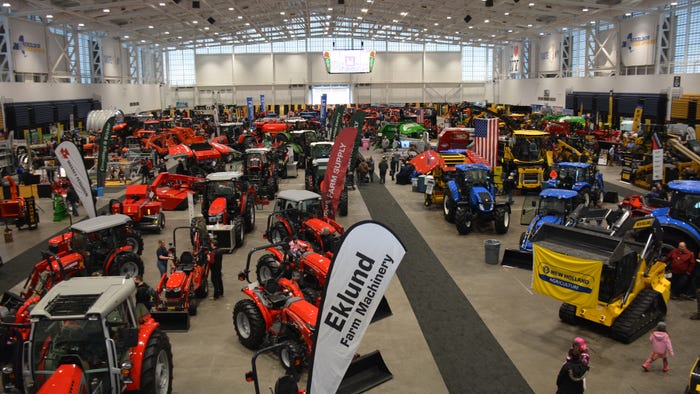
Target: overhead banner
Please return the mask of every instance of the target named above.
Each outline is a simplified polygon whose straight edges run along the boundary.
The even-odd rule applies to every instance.
[[[516,74],[520,73],[522,65],[522,53],[520,44],[515,44],[510,47],[512,50],[511,55],[508,59],[509,63],[507,68],[510,74]]]
[[[405,247],[392,231],[377,222],[365,221],[352,226],[346,233],[338,251],[332,260],[322,304],[318,315],[317,328],[307,386],[307,393],[315,394],[332,393],[336,392],[354,356],[378,306],[406,252]]]
[[[330,124],[330,128],[328,136],[329,140],[333,141],[340,130],[341,129],[346,105],[337,105],[331,117]]]
[[[118,40],[107,38],[102,38],[101,42],[103,73],[105,77],[122,77],[121,56],[121,46]]]
[[[576,306],[591,308],[596,307],[598,302],[599,282],[602,270],[603,261],[589,260],[566,255],[543,248],[535,243],[533,249],[533,290],[539,293]]]
[[[18,73],[48,73],[48,67],[45,29],[44,25],[23,20],[15,19],[9,19],[9,26],[13,65],[13,70]]]
[[[321,186],[321,190],[324,202],[323,207],[331,212],[325,212],[326,216],[334,218],[339,204],[341,194],[345,186],[345,180],[348,168],[352,155],[355,141],[358,130],[353,127],[347,127],[340,132],[335,140],[329,157],[328,166]]]
[[[551,34],[540,39],[539,54],[539,72],[550,73],[559,73],[561,60],[560,43],[561,38],[560,34]]]
[[[57,146],[55,150],[57,159],[65,171],[67,176],[71,183],[87,213],[90,218],[96,217],[96,213],[94,203],[92,197],[90,181],[86,170],[84,164],[82,156],[73,142],[68,141],[64,141]]]
[[[625,66],[636,66],[653,65],[655,62],[655,54],[658,16],[652,15],[647,15],[634,18],[620,23],[621,41],[620,57],[621,63]]]
[[[98,186],[103,187],[105,183],[108,161],[109,163],[109,144],[111,137],[113,127],[115,123],[115,117],[111,116],[103,125],[99,145],[98,159],[97,176],[97,182]]]
[[[602,31],[596,33],[596,39],[600,46],[600,55],[595,56],[595,67],[601,69],[607,69],[611,70],[616,68],[617,61],[618,57],[619,41],[616,29],[611,29]]]
[[[261,112],[266,112],[266,109],[265,98],[264,94],[261,94],[260,97]]]
[[[326,113],[327,107],[327,94],[325,93],[321,95],[321,109],[320,118],[322,125],[325,124],[325,120],[327,116],[327,111]]]
[[[252,97],[247,97],[248,116],[248,120],[249,120],[252,122],[254,118],[253,99]]]

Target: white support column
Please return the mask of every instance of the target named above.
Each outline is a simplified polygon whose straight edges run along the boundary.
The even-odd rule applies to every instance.
[[[141,81],[139,77],[139,48],[134,46],[129,46],[128,49],[129,74],[129,84],[139,84]]]
[[[595,46],[596,42],[595,35],[595,31],[592,27],[588,26],[585,30],[584,62],[584,75],[587,77],[591,77],[594,75],[595,53]]]
[[[0,82],[12,82],[14,78],[14,73],[11,52],[11,42],[7,18],[4,16],[0,16]]]
[[[530,68],[531,52],[530,54],[531,47],[531,43],[529,39],[525,39],[522,45],[523,48],[522,53],[523,57],[521,71],[521,79],[530,77],[530,73],[531,67]]]
[[[655,73],[656,75],[673,73],[672,66],[670,61],[673,57],[673,47],[671,44],[674,31],[671,27],[671,20],[670,15],[662,11],[659,15],[659,20],[658,25],[659,29],[657,33],[657,45],[656,50]]]
[[[564,78],[571,77],[572,73],[572,58],[571,54],[573,49],[573,38],[570,33],[563,36],[562,42],[562,46],[561,55],[562,61],[560,69],[560,77]]]

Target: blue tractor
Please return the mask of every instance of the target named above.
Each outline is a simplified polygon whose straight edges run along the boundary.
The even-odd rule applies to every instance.
[[[596,166],[590,163],[568,162],[559,162],[552,166],[550,172],[550,179],[542,185],[545,188],[551,188],[572,190],[577,192],[581,203],[586,206],[590,206],[592,202],[596,205],[603,200],[605,192],[602,174],[598,172]]]
[[[655,209],[651,212],[651,216],[656,217],[663,230],[663,241],[665,248],[676,247],[680,241],[684,241],[689,249],[695,252],[700,252],[700,180],[676,180],[668,183],[668,188],[671,193],[669,206]]]
[[[488,222],[494,222],[496,233],[503,234],[508,231],[510,220],[510,205],[506,203],[496,203],[495,198],[495,186],[493,182],[489,166],[482,164],[459,164],[455,166],[456,171],[448,182],[443,205],[445,219],[449,222],[455,223],[459,234],[467,234],[472,231],[475,223],[482,224]]]
[[[531,241],[532,236],[539,230],[543,223],[548,223],[566,225],[570,214],[576,209],[579,193],[573,190],[557,189],[550,188],[540,192],[539,197],[539,203],[533,200],[532,204],[536,209],[535,214],[526,231],[521,234],[519,242],[519,249],[506,249],[503,258],[502,265],[512,266],[529,269],[532,269],[532,253],[533,247]]]

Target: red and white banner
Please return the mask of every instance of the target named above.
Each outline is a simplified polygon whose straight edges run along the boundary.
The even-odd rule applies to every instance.
[[[317,394],[336,392],[354,356],[378,306],[406,252],[405,247],[393,232],[380,223],[369,221],[365,221],[352,226],[346,233],[339,249],[332,260],[322,304],[318,315],[317,328],[307,387],[307,393]]]
[[[324,210],[329,211],[324,213],[330,217],[334,218],[337,211],[340,199],[341,193],[345,186],[345,178],[352,155],[356,137],[358,130],[353,127],[345,127],[336,137],[329,158],[328,167],[321,185],[321,191]]]
[[[96,212],[94,203],[92,197],[91,186],[89,178],[81,155],[74,143],[69,141],[64,141],[57,146],[55,150],[56,157],[61,165],[65,170],[66,174],[90,218],[96,217]]]
[[[492,170],[495,168],[497,161],[498,125],[498,118],[479,119],[474,119],[474,126],[475,152],[487,161]]]

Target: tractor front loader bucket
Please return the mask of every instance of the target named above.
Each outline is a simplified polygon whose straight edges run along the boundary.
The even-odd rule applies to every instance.
[[[152,311],[151,315],[159,324],[161,328],[166,331],[177,332],[187,332],[190,326],[189,315],[186,311]]]
[[[338,394],[353,394],[365,392],[393,378],[393,374],[390,372],[379,351],[377,350],[361,356],[352,361],[345,374],[337,391]]]
[[[532,252],[522,251],[519,249],[505,249],[501,265],[508,266],[530,270],[534,269],[533,268],[533,256]]]

